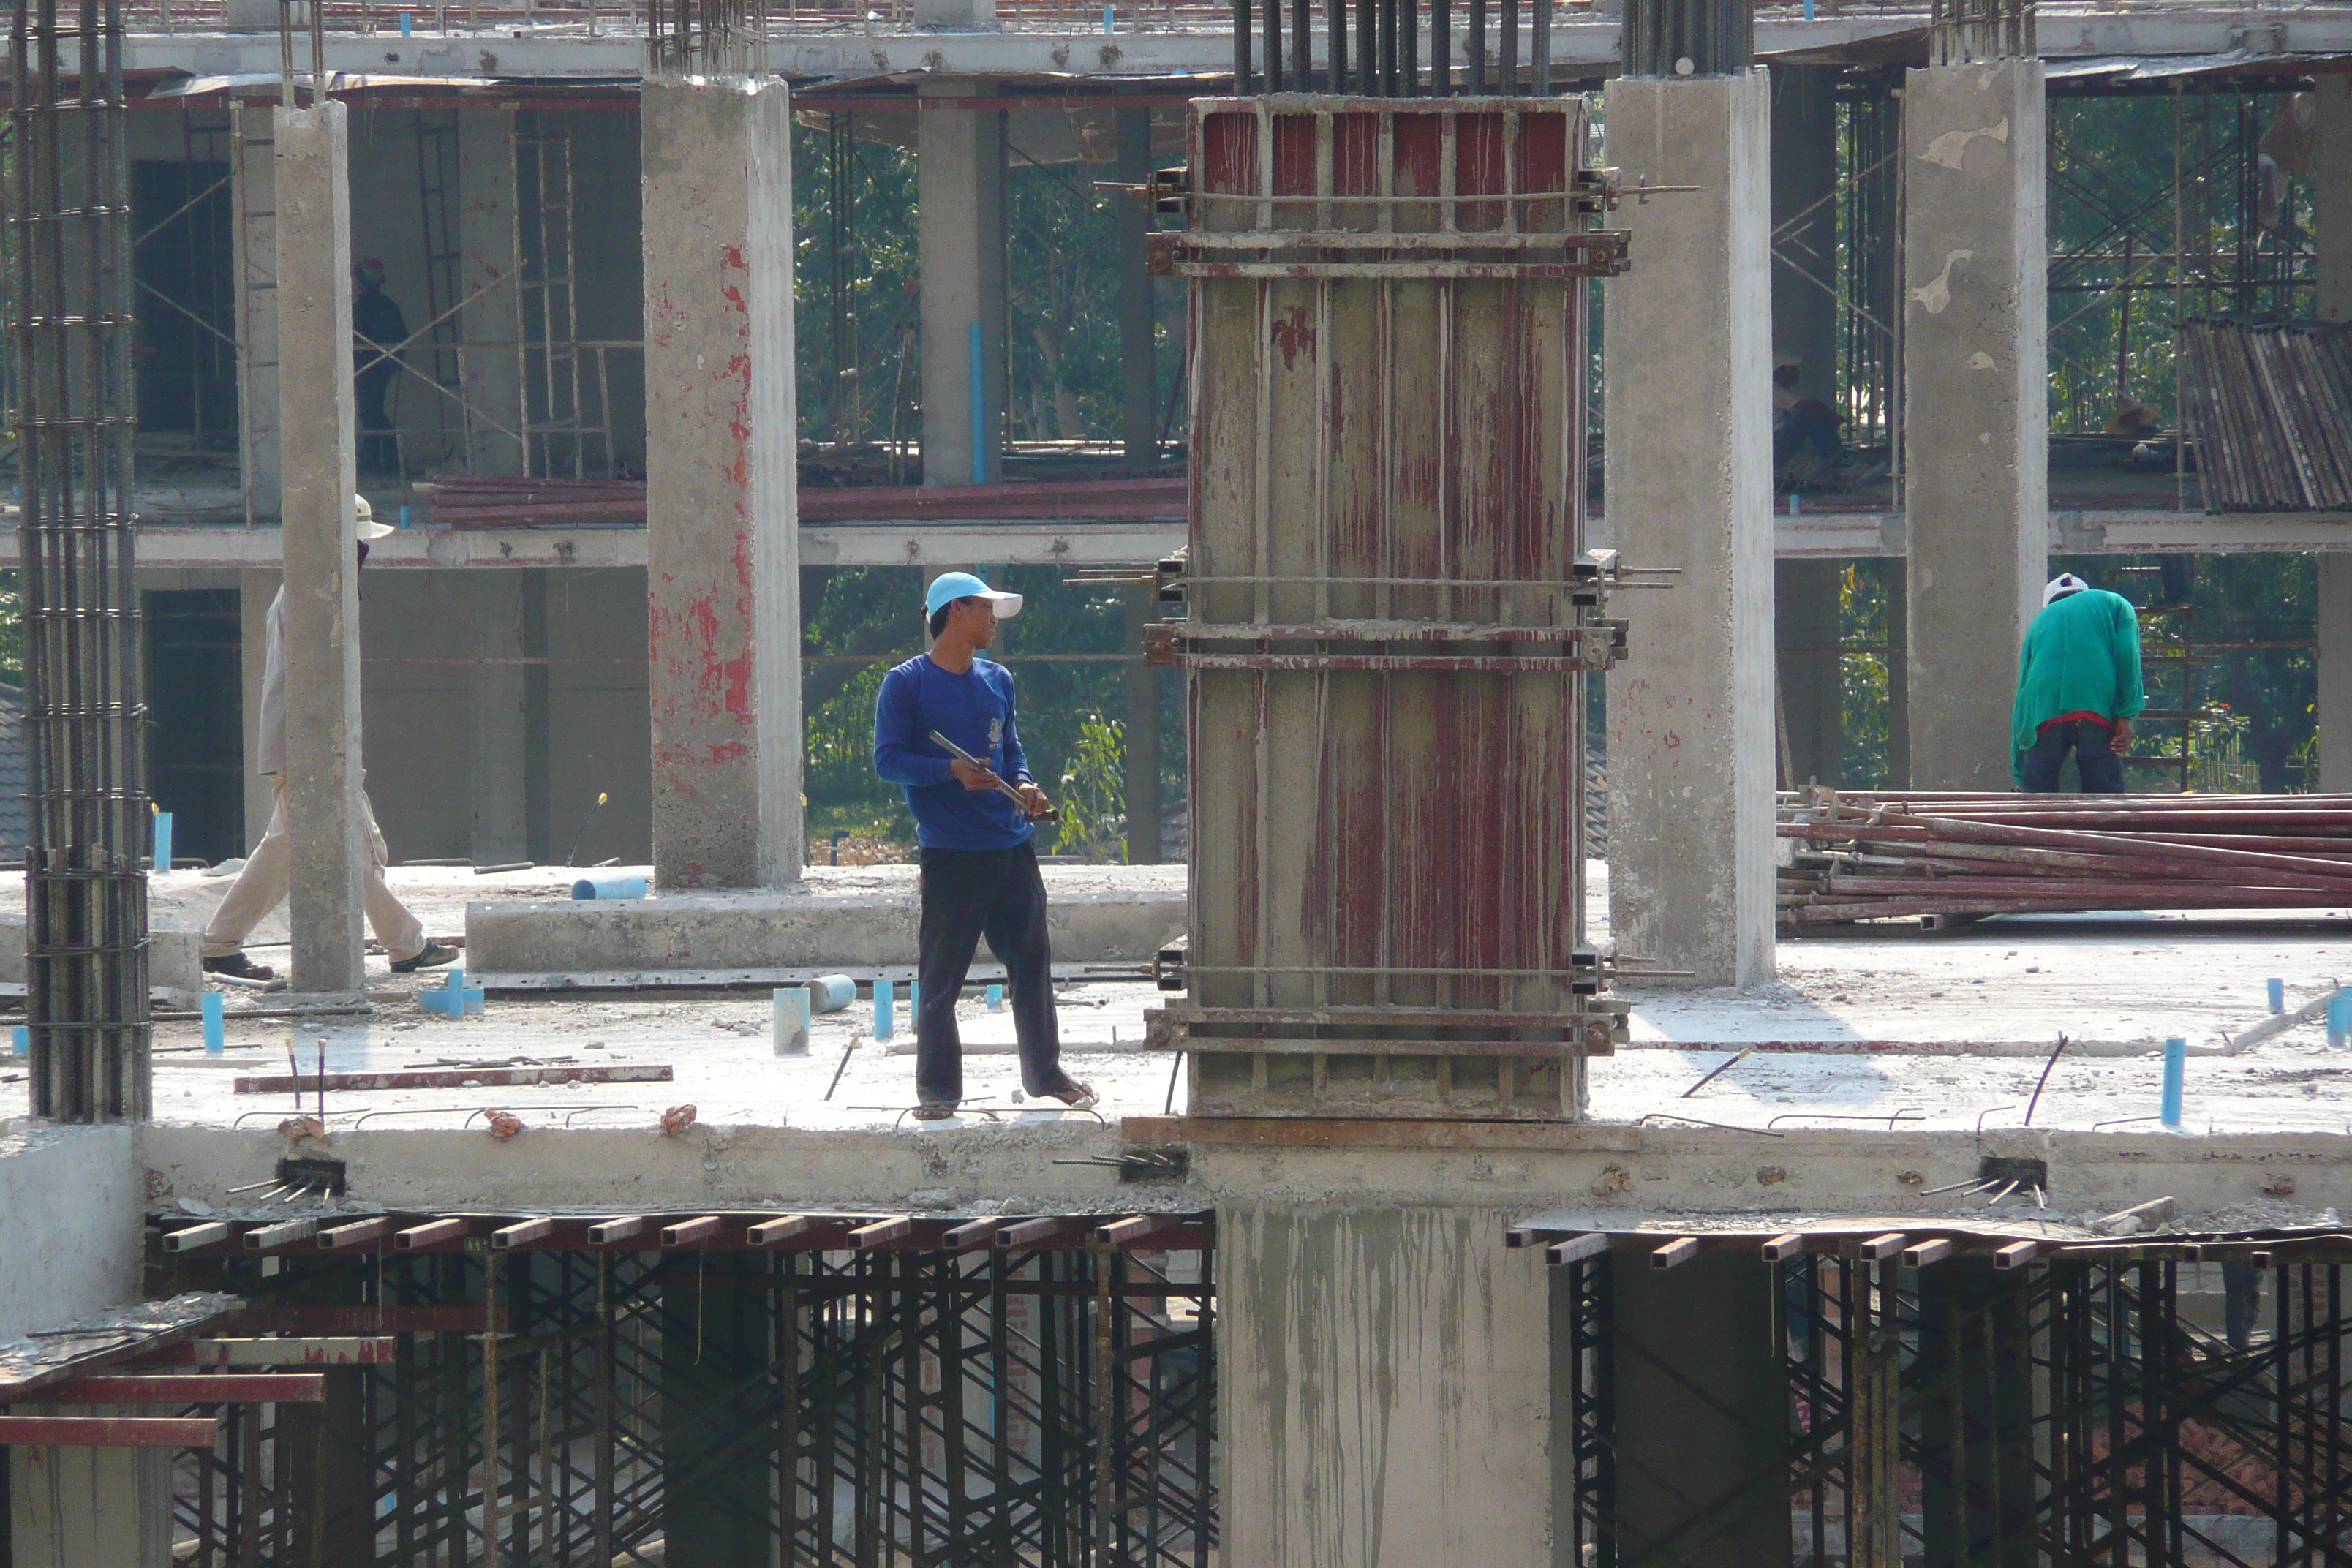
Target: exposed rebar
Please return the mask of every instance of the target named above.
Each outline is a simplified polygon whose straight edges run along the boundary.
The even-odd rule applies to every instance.
[[[66,1122],[146,1120],[151,1101],[146,892],[142,857],[150,821],[144,785],[142,634],[134,569],[131,271],[120,0],[86,0],[61,24],[58,0],[16,0],[12,27],[11,331],[21,380],[17,410],[28,810],[26,868],[28,1019],[34,1114]]]

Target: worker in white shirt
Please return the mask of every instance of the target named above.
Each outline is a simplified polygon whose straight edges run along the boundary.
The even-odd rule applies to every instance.
[[[290,848],[287,818],[285,594],[282,584],[267,614],[265,666],[259,720],[259,771],[272,781],[272,809],[268,828],[203,934],[203,969],[241,979],[268,980],[275,971],[248,960],[242,948],[252,929],[289,896]],[[364,847],[364,908],[369,921],[397,973],[452,963],[457,952],[425,938],[420,921],[391,893],[383,872],[389,853],[363,792],[362,801],[366,830]],[[374,521],[369,501],[355,497],[358,523],[358,563],[363,568],[371,542],[394,531]]]

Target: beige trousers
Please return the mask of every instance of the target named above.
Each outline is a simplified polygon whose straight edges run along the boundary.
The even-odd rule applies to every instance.
[[[286,812],[287,784],[283,774],[272,774],[272,811],[267,830],[204,932],[202,952],[207,960],[238,952],[254,927],[289,896],[290,851]],[[382,946],[395,961],[413,957],[425,946],[421,923],[390,891],[383,871],[388,852],[364,793],[361,798],[365,819],[364,904],[366,916]]]

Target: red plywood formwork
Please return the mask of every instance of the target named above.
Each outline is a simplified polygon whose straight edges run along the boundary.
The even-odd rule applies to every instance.
[[[1623,269],[1622,237],[1593,226],[1608,198],[1604,174],[1586,166],[1586,109],[1580,100],[1475,98],[1408,100],[1279,95],[1193,104],[1188,229],[1157,237],[1155,266],[1191,280],[1191,549],[1171,579],[1187,600],[1188,617],[1155,628],[1154,655],[1190,672],[1192,885],[1184,1001],[1153,1016],[1152,1043],[1189,1052],[1192,1115],[1573,1119],[1583,1103],[1583,1058],[1608,1051],[1623,1026],[1581,936],[1584,678],[1622,652],[1622,625],[1603,618],[1611,563],[1583,552],[1587,279]]]

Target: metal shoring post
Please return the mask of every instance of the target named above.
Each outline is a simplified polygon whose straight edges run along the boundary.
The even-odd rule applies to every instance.
[[[940,1434],[944,1496],[943,1538],[950,1550],[968,1538],[971,1510],[965,1435],[964,1307],[961,1288],[962,1270],[959,1254],[945,1251],[926,1255],[939,1284],[934,1310],[938,1326],[936,1356],[939,1366],[938,1427]]]
[[[796,1253],[786,1250],[771,1260],[772,1277],[775,1279],[778,1319],[773,1330],[781,1363],[778,1372],[779,1431],[777,1447],[781,1472],[779,1551],[780,1568],[793,1568],[799,1560],[798,1549],[800,1468],[803,1445],[800,1305]]]
[[[1011,1469],[1012,1371],[1007,1319],[1009,1251],[992,1246],[983,1250],[982,1264],[989,1284],[988,1363],[990,1370],[991,1489],[989,1500],[989,1538],[1008,1551],[1012,1538],[1013,1482]]]
[[[500,1436],[499,1383],[500,1372],[498,1322],[498,1260],[485,1251],[482,1260],[484,1285],[484,1321],[480,1342],[482,1345],[482,1396],[481,1430],[483,1485],[481,1509],[484,1568],[498,1568],[500,1561],[499,1533],[502,1526],[499,1492]]]
[[[1118,1252],[1107,1244],[1097,1243],[1089,1249],[1095,1273],[1092,1388],[1094,1426],[1093,1541],[1097,1568],[1106,1568],[1114,1561],[1114,1507],[1118,1495],[1118,1406],[1114,1377],[1114,1288]]]
[[[876,1265],[885,1255],[861,1251],[855,1262],[859,1312],[856,1321],[860,1331],[864,1364],[858,1384],[859,1441],[855,1469],[858,1520],[854,1546],[857,1568],[878,1568],[882,1561],[884,1509],[890,1479],[886,1456],[885,1378],[887,1373],[882,1325],[887,1310],[874,1279]]]
[[[2185,226],[2183,172],[2184,80],[2177,79],[2173,84],[2171,125],[2172,136],[2173,250],[2172,259],[2175,404],[2175,511],[2185,510],[2186,468],[2185,464],[2187,416],[2184,363],[2179,347],[2184,317],[2185,289]]]
[[[923,1304],[918,1259],[914,1253],[894,1248],[888,1252],[897,1277],[894,1296],[901,1319],[899,1330],[903,1410],[906,1538],[911,1554],[919,1563],[925,1554],[924,1533],[926,1516],[923,1414],[925,1400],[922,1373],[924,1342],[922,1332]]]

